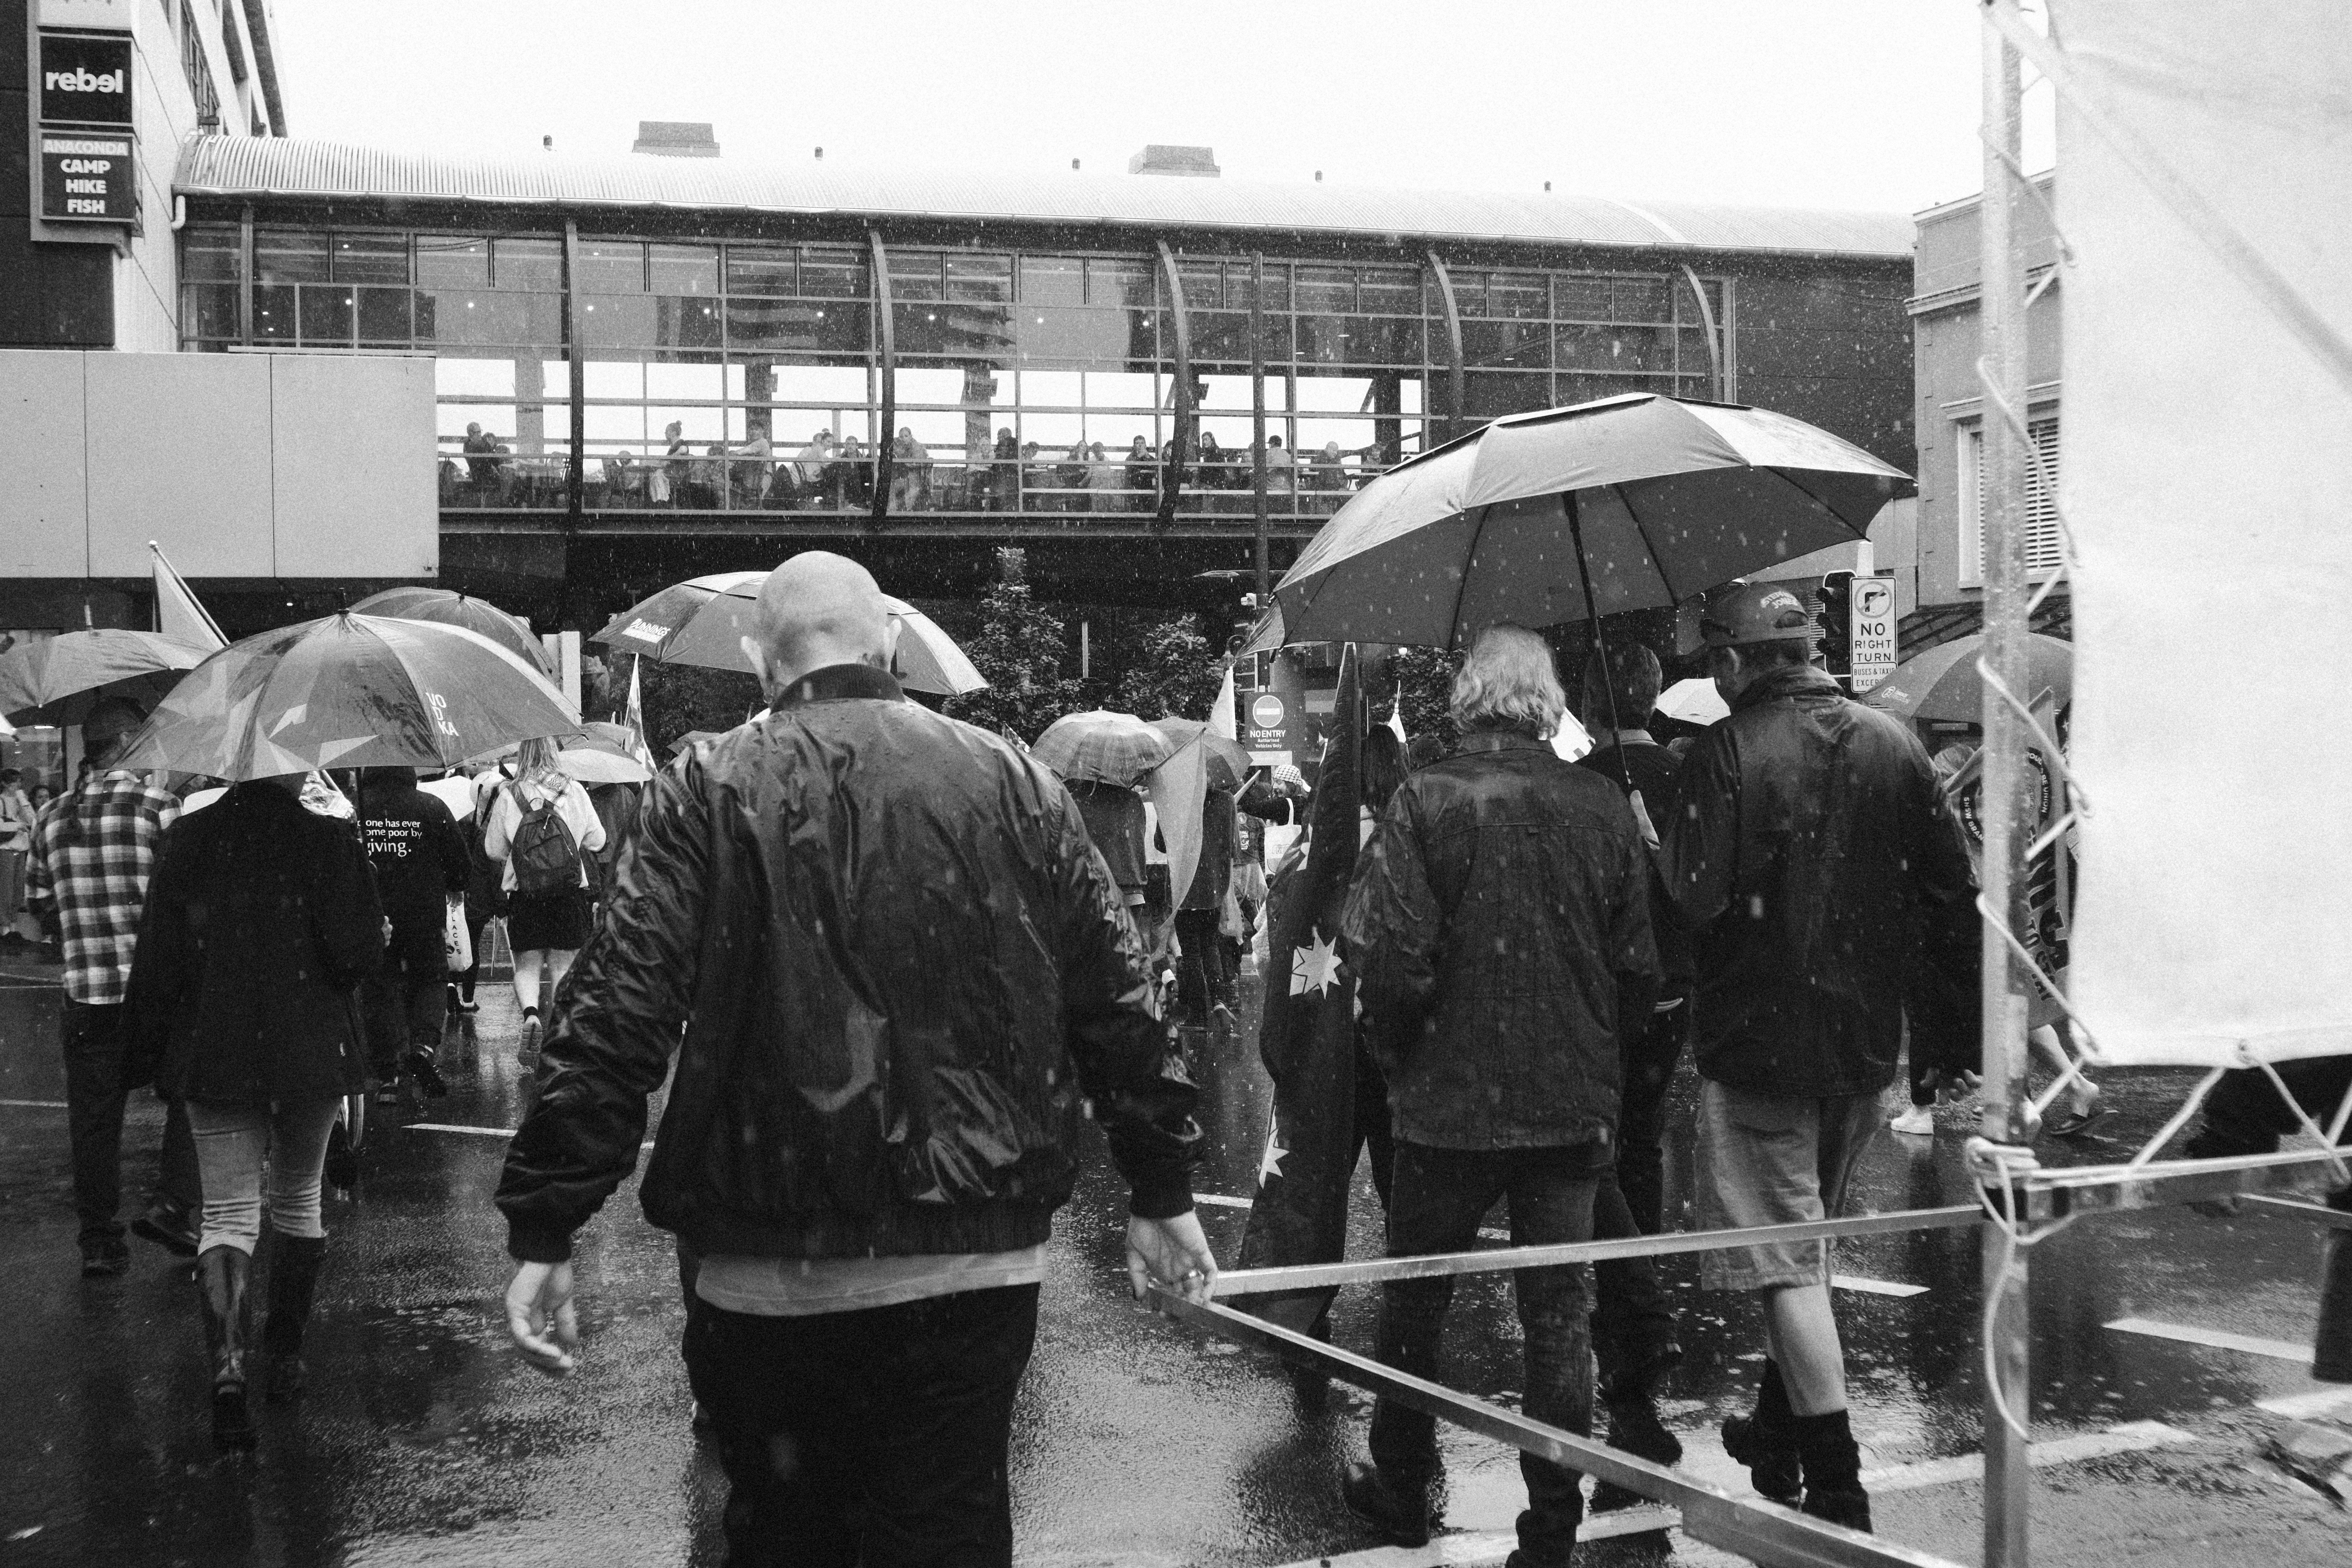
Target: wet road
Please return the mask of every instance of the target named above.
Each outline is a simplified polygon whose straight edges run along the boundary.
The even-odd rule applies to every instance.
[[[200,1335],[187,1268],[139,1241],[127,1279],[79,1279],[67,1164],[54,974],[18,948],[0,952],[0,1568],[36,1563],[369,1565],[716,1563],[723,1480],[689,1436],[674,1257],[625,1188],[585,1236],[578,1257],[586,1349],[582,1373],[558,1383],[525,1369],[508,1350],[497,1302],[509,1268],[490,1196],[520,1093],[510,994],[496,984],[443,1052],[454,1093],[372,1134],[356,1202],[329,1201],[333,1244],[314,1323],[311,1392],[294,1407],[262,1407],[258,1452],[223,1458],[209,1441]],[[2287,1218],[2215,1222],[2171,1209],[2085,1221],[2043,1245],[2034,1262],[2035,1434],[2048,1448],[2034,1502],[2038,1560],[2076,1564],[2352,1562],[2344,1513],[2256,1455],[2281,1409],[2352,1422],[2352,1389],[2341,1402],[2306,1376],[2319,1235]],[[1034,1564],[1284,1564],[1366,1552],[1374,1542],[1335,1500],[1339,1466],[1362,1451],[1364,1404],[1341,1389],[1320,1414],[1302,1412],[1278,1368],[1139,1312],[1127,1299],[1118,1241],[1124,1198],[1097,1142],[1077,1197],[1057,1224],[1036,1353],[1017,1415],[1013,1456],[1019,1556]],[[1838,1254],[1855,1415],[1884,1535],[1965,1562],[1978,1560],[1978,1261],[1973,1231],[1868,1237]],[[1749,1403],[1760,1332],[1752,1302],[1697,1293],[1694,1260],[1672,1259],[1688,1356],[1664,1405],[1696,1472],[1745,1491],[1713,1428]],[[1244,1037],[1202,1063],[1213,1147],[1200,1179],[1205,1221],[1222,1257],[1235,1249],[1265,1125],[1266,1088]],[[1483,1440],[1449,1433],[1454,1531],[1424,1552],[1368,1552],[1361,1568],[1499,1561],[1520,1493],[1511,1454]],[[1958,1110],[1931,1139],[1882,1134],[1864,1164],[1860,1205],[1883,1210],[1969,1202]],[[1516,1397],[1518,1333],[1502,1276],[1465,1279],[1449,1329],[1449,1382],[1508,1405]],[[2114,1158],[2136,1149],[2186,1092],[2184,1074],[2117,1077],[2097,1136],[2042,1148],[2045,1161]],[[152,1100],[133,1106],[125,1193],[145,1192],[162,1118]],[[1369,1350],[1374,1296],[1350,1289],[1335,1313],[1339,1342]],[[1377,1251],[1378,1206],[1360,1185],[1351,1253]],[[1692,1084],[1685,1074],[1669,1168],[1688,1169]],[[1656,1561],[1630,1543],[1595,1541],[1580,1550],[1588,1563]],[[1675,1534],[1676,1562],[1729,1561]]]

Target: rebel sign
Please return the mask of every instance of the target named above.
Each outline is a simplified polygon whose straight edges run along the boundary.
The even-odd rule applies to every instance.
[[[123,36],[100,37],[46,31],[40,36],[40,120],[45,123],[130,127],[133,122],[133,98],[131,90],[132,40]]]

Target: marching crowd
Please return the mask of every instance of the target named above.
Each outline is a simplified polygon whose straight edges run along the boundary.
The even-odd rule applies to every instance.
[[[72,1146],[85,1273],[123,1270],[117,1171],[125,1095],[153,1083],[169,1105],[160,1191],[133,1228],[195,1259],[219,1440],[254,1441],[247,1388],[299,1393],[304,1327],[325,1251],[321,1186],[362,1136],[368,1088],[436,1091],[444,1009],[472,1006],[475,972],[450,973],[503,912],[536,1085],[497,1191],[516,1266],[505,1306],[520,1352],[550,1372],[572,1371],[578,1338],[572,1238],[637,1163],[652,1092],[669,1093],[640,1190],[646,1216],[679,1240],[688,1374],[730,1479],[730,1562],[1010,1563],[1010,1411],[1034,1342],[1050,1220],[1073,1190],[1083,1121],[1099,1122],[1130,1193],[1129,1279],[1205,1300],[1219,1269],[1192,1207],[1196,1089],[1160,982],[1172,967],[1180,1014],[1213,1025],[1232,1007],[1232,960],[1255,910],[1229,908],[1262,820],[1291,815],[1282,791],[1213,781],[1192,884],[1170,887],[1134,791],[1063,780],[1003,740],[908,701],[889,672],[898,628],[862,566],[808,551],[769,575],[746,642],[771,714],[693,748],[629,801],[593,801],[541,741],[474,781],[461,818],[406,769],[372,769],[346,793],[299,776],[241,783],[198,810],[114,761],[142,715],[110,699],[85,727],[93,770],[29,828],[30,904],[61,942]],[[1578,696],[1601,747],[1571,765],[1547,743],[1570,706],[1544,639],[1511,625],[1482,632],[1453,680],[1454,750],[1408,770],[1397,747],[1368,745],[1360,792],[1370,819],[1335,936],[1356,995],[1369,1144],[1392,1256],[1467,1250],[1499,1200],[1517,1244],[1570,1243],[1661,1228],[1664,1101],[1686,1047],[1700,1079],[1696,1205],[1702,1228],[1744,1230],[1833,1216],[1901,1059],[1964,1063],[1978,1029],[1969,853],[1930,759],[1906,725],[1849,700],[1812,662],[1813,619],[1785,588],[1738,584],[1710,595],[1702,625],[1708,671],[1731,711],[1679,754],[1651,736],[1658,661],[1637,646],[1592,658]],[[1761,1297],[1766,1340],[1756,1406],[1721,1433],[1762,1494],[1841,1525],[1870,1527],[1822,1241],[1773,1241],[1705,1254],[1704,1285]],[[1614,1446],[1664,1465],[1682,1453],[1656,1411],[1657,1379],[1680,1358],[1674,1308],[1646,1259],[1520,1271],[1528,1416],[1589,1434],[1598,1393]],[[1383,1398],[1343,1495],[1392,1542],[1425,1542],[1445,1500],[1432,1417]],[[1432,1276],[1384,1286],[1376,1353],[1402,1372],[1434,1378],[1452,1279]],[[1574,1472],[1528,1456],[1516,1568],[1567,1563],[1586,1506]]]

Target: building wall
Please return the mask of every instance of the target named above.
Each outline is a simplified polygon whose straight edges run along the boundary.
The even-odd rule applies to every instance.
[[[181,144],[203,130],[184,49],[201,57],[217,95],[219,113],[211,133],[249,135],[260,103],[261,83],[238,0],[0,0],[0,347],[110,347],[145,353],[177,350],[178,252],[171,225],[174,209],[172,180]],[[138,157],[138,219],[122,251],[106,243],[47,243],[32,240],[28,229],[35,202],[28,98],[38,27],[45,19],[52,26],[99,26],[127,19],[133,40]]]
[[[1920,486],[1914,559],[1919,608],[1934,608],[1980,602],[1981,589],[1966,582],[1974,538],[1963,511],[1964,489],[1959,463],[1966,432],[1979,426],[1984,416],[1976,366],[1979,352],[1979,207],[1973,197],[1920,216],[1916,293],[1911,304],[1916,331],[1916,384],[1913,405]],[[2028,310],[2027,355],[2032,418],[2038,420],[2056,412],[2060,379],[2060,301],[2063,274]],[[2028,202],[2018,214],[2029,277],[2036,279],[2057,261],[2054,239],[2040,205]]]
[[[184,574],[201,581],[414,581],[433,579],[438,565],[438,521],[432,455],[433,382],[430,361],[410,357],[285,354],[230,356],[22,351],[0,353],[0,469],[15,477],[0,494],[0,585],[64,579],[140,581],[149,574],[148,541],[159,541]]]

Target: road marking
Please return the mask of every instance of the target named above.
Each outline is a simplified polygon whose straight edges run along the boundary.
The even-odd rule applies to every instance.
[[[2309,1364],[2312,1360],[2312,1350],[2306,1345],[2189,1326],[2170,1324],[2133,1316],[2108,1321],[2104,1328]]]
[[[415,1122],[405,1124],[403,1130],[456,1133],[510,1140],[518,1129],[486,1127],[473,1125]],[[640,1152],[655,1147],[654,1140],[646,1140],[639,1145]]]
[[[1425,1549],[1379,1547],[1302,1560],[1284,1568],[1468,1568],[1502,1561],[1517,1544],[1515,1532],[1465,1532],[1434,1538]],[[2195,1441],[2193,1433],[2149,1420],[2032,1445],[2029,1462],[2037,1468],[2080,1462],[2122,1453],[2146,1451]],[[1870,1491],[1885,1493],[1922,1489],[1982,1479],[1983,1456],[1974,1454],[1864,1472],[1861,1479]],[[1681,1510],[1652,1504],[1589,1517],[1579,1530],[1579,1542],[1679,1527]],[[1676,1539],[1678,1561],[1685,1560],[1685,1541]]]
[[[2266,1412],[2298,1420],[2312,1420],[2340,1416],[2352,1417],[2352,1388],[2338,1387],[2320,1389],[2298,1394],[2280,1396],[2258,1401],[2257,1407]]]
[[[1831,1280],[1833,1287],[1848,1290],[1899,1298],[1906,1298],[1927,1292],[1927,1287],[1918,1285],[1839,1274],[1833,1274]]]
[[[0,1106],[25,1108],[57,1109],[68,1109],[67,1102],[33,1100],[0,1100]]]
[[[1247,1209],[1253,1206],[1253,1200],[1216,1194],[1194,1194],[1194,1203],[1226,1207]]]

